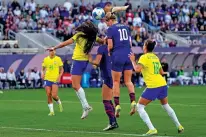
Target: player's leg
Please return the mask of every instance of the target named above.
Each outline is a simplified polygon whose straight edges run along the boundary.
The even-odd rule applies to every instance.
[[[112,72],[113,88],[113,94],[115,106],[115,113],[116,117],[119,117],[121,109],[120,104],[120,81],[123,70],[123,69],[125,62],[124,58],[120,57],[122,56],[117,56],[113,55],[111,59],[112,59]]]
[[[84,90],[81,86],[80,83],[81,83],[82,75],[86,68],[88,63],[88,61],[76,61],[74,60],[71,68],[72,80],[72,86],[74,90],[75,90],[78,97],[81,103],[83,110],[83,115],[82,113],[81,119],[85,119],[88,115],[89,113],[92,109],[91,105],[90,107],[86,98],[86,96]]]
[[[120,116],[121,107],[120,106],[120,100],[119,102],[120,96],[120,84],[121,72],[117,72],[112,70],[112,74],[113,84],[113,94],[115,106],[115,114],[117,118]]]
[[[153,135],[157,134],[157,131],[153,125],[146,111],[145,112],[145,108],[151,101],[156,99],[156,91],[152,91],[152,89],[145,89],[145,90],[139,100],[137,106],[137,112],[138,112],[140,117],[147,126],[149,129],[149,131],[145,134],[148,135]]]
[[[53,83],[52,86],[52,98],[55,100],[59,107],[60,112],[64,111],[63,110],[63,107],[60,99],[58,95],[58,88],[59,88],[57,83]]]
[[[124,73],[124,82],[128,89],[129,95],[130,96],[131,108],[130,115],[133,115],[135,113],[136,109],[136,99],[135,94],[134,85],[131,80],[132,76],[132,69],[130,70],[125,70]]]
[[[172,120],[175,124],[178,129],[178,133],[182,133],[184,130],[183,126],[180,124],[178,119],[176,115],[174,110],[172,109],[168,103],[167,92],[167,88],[168,90],[167,86],[163,86],[165,87],[162,87],[162,90],[158,96],[159,101],[160,100],[162,107],[168,114]]]
[[[109,121],[109,125],[104,129],[102,130],[106,131],[111,130],[117,128],[118,128],[118,126],[115,115],[115,111],[112,101],[113,94],[112,85],[113,87],[112,83],[112,79],[110,78],[107,79],[106,80],[105,78],[104,83],[102,87],[102,97],[105,110],[106,114],[108,115]]]
[[[53,103],[52,100],[52,95],[51,91],[52,87],[51,86],[51,82],[49,81],[44,81],[45,90],[47,95],[48,106],[50,111],[51,112],[47,115],[52,116],[54,115]]]

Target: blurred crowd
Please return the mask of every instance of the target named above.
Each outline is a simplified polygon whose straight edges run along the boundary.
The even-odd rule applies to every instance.
[[[96,4],[91,2],[87,3],[82,0],[78,0],[73,3],[68,0],[62,5],[57,4],[53,7],[49,7],[49,5],[45,5],[41,6],[34,0],[25,0],[24,5],[20,5],[18,1],[14,0],[10,2],[6,5],[3,0],[0,5],[0,24],[4,24],[4,40],[8,40],[8,31],[11,30],[15,32],[22,31],[38,31],[51,33],[61,40],[66,40],[72,36],[76,27],[84,21],[92,21],[97,24],[100,32],[101,37],[106,35],[107,26],[103,18],[101,21],[94,20],[91,14]],[[199,3],[195,6],[188,6],[186,2],[182,2],[181,4],[176,3],[169,5],[164,2],[164,0],[162,2],[158,1],[154,1],[150,2],[148,8],[142,8],[141,6],[133,7],[130,0],[126,0],[125,5],[130,5],[126,12],[122,12],[118,14],[119,22],[123,23],[129,26],[132,32],[133,46],[142,46],[145,39],[150,38],[155,38],[160,43],[165,39],[158,33],[156,31],[160,30],[164,32],[169,31],[190,31],[195,34],[201,31],[206,31],[206,4]],[[177,42],[175,41],[168,41],[165,46],[171,47],[175,47]],[[151,29],[150,33],[147,32]]]
[[[164,71],[168,73],[164,76],[169,86],[170,85],[205,85],[206,83],[206,59],[205,62],[201,65],[203,66],[193,66],[195,67],[187,66],[177,66],[170,69],[169,65],[166,60],[167,59],[162,59],[161,63]],[[43,81],[41,78],[41,72],[36,67],[32,69],[28,69],[26,72],[22,69],[17,75],[11,67],[6,73],[4,70],[4,68],[0,67],[0,89],[7,89],[28,88],[42,88],[43,86]],[[90,71],[84,74],[88,76],[87,78],[83,76],[87,83],[88,83],[88,87],[92,87],[96,88],[102,86],[102,81],[99,68],[96,66],[91,66],[93,67],[89,70]],[[136,87],[141,87],[145,86],[145,84],[141,74],[133,72],[132,79],[132,81]],[[64,73],[70,73],[71,68],[71,64],[69,60],[64,61]],[[67,85],[60,84],[60,87],[71,87],[71,84],[65,84]],[[124,78],[122,76],[121,81],[121,86],[125,86],[124,82]],[[193,70],[188,72],[188,68]]]

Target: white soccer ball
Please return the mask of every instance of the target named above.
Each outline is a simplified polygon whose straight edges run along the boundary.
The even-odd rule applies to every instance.
[[[96,7],[92,12],[93,19],[94,18],[97,20],[99,20],[105,17],[105,13],[103,9],[99,7]]]

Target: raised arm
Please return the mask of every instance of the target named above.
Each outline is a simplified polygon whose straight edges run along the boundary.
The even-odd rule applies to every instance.
[[[123,11],[128,10],[126,9],[130,6],[129,5],[127,6],[121,6],[113,7],[112,9],[112,13],[115,12]]]
[[[75,42],[73,40],[71,37],[69,40],[65,41],[54,47],[54,50],[65,47],[65,46],[70,45]]]

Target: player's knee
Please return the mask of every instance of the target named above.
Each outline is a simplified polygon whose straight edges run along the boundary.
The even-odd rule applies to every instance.
[[[120,81],[116,80],[114,80],[113,83],[114,86],[118,86],[120,83]]]
[[[130,80],[129,82],[125,82],[125,85],[128,87],[132,85],[132,82]]]

